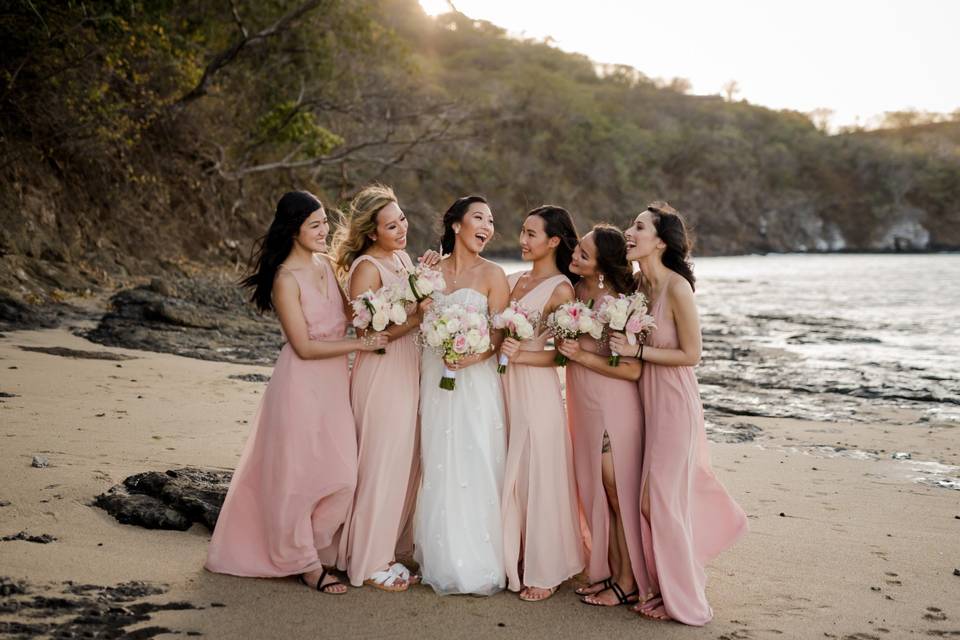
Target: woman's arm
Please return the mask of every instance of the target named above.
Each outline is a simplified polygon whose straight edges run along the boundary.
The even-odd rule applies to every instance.
[[[579,363],[600,374],[613,378],[634,381],[639,380],[642,371],[642,367],[640,362],[631,358],[622,358],[618,366],[609,365],[609,357],[583,350],[577,340],[560,340],[558,344],[558,350],[570,360]]]
[[[642,360],[653,364],[671,366],[696,366],[700,362],[702,350],[702,341],[698,313],[692,289],[685,280],[680,279],[671,283],[665,293],[676,324],[679,349],[666,349],[647,346],[643,347]]]
[[[386,346],[387,337],[375,333],[365,339],[359,338],[353,339],[347,338],[328,340],[311,340],[308,334],[308,328],[300,303],[300,289],[295,277],[291,274],[281,271],[274,281],[272,296],[274,307],[288,342],[298,357],[302,359],[321,359],[340,356],[356,350],[372,350]]]
[[[349,282],[351,299],[355,299],[362,294],[368,291],[375,292],[383,286],[380,273],[376,266],[367,260],[362,260],[354,269]],[[408,333],[419,325],[420,319],[419,313],[416,309],[413,313],[408,314],[407,320],[400,325],[392,324],[382,332],[391,340],[398,338]],[[373,332],[369,329],[365,330],[357,329],[358,335],[365,335]]]
[[[509,285],[505,274],[501,267],[492,262],[486,266],[487,271],[485,275],[489,285],[487,293],[488,305],[488,311],[491,316],[499,313],[505,309],[509,302]],[[504,334],[503,330],[495,330],[490,330],[491,347],[486,352],[465,357],[454,364],[447,364],[451,370],[458,370],[486,360],[499,350],[500,345],[503,340]]]
[[[542,334],[530,340],[521,342],[507,337],[501,346],[501,353],[507,355],[511,363],[542,367],[555,367],[556,351],[544,349],[544,345],[537,344],[543,336]],[[544,306],[542,314],[543,320],[561,305],[571,301],[575,298],[574,288],[569,284],[565,282],[555,287],[551,297]],[[533,345],[533,349],[527,348]]]

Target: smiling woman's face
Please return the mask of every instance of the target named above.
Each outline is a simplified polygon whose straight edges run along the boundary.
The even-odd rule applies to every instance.
[[[327,249],[326,239],[329,232],[329,227],[325,210],[321,207],[315,211],[303,222],[295,239],[297,243],[310,252],[325,252]]]
[[[406,216],[397,203],[391,202],[382,208],[377,214],[377,227],[375,232],[372,236],[373,241],[383,250],[389,252],[405,249],[407,242],[408,222]]]
[[[488,204],[477,202],[469,206],[461,221],[454,226],[459,241],[469,250],[474,253],[480,253],[492,237],[494,232],[494,218]]]
[[[593,239],[593,232],[589,232],[583,237],[574,249],[570,265],[570,271],[575,274],[585,277],[593,276],[596,272],[597,268],[596,251],[596,245]]]

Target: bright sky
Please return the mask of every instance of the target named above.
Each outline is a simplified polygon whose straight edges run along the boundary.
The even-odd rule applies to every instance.
[[[513,35],[541,39],[550,36],[561,49],[583,53],[598,62],[627,64],[654,78],[682,77],[691,81],[694,94],[718,94],[730,79],[740,86],[739,98],[775,109],[787,108],[807,112],[819,108],[833,109],[832,125],[867,124],[882,112],[908,109],[948,113],[960,108],[960,0],[711,0],[590,0],[586,2],[550,0],[453,0],[458,10],[473,18],[487,20],[506,29]],[[427,12],[434,15],[448,10],[447,0],[419,0]]]

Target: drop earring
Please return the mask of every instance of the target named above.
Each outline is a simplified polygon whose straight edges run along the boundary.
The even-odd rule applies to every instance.
[[[599,276],[598,288],[600,289],[604,289],[604,275],[601,273]]]

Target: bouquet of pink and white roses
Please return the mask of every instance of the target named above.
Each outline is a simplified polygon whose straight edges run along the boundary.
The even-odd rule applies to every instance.
[[[518,340],[527,340],[535,336],[535,328],[539,320],[539,315],[523,306],[517,301],[513,299],[508,307],[492,318],[492,324],[495,329],[503,329],[508,337]],[[502,374],[506,372],[508,361],[507,356],[500,354],[497,371]]]
[[[407,283],[409,288],[410,293],[417,302],[421,301],[426,298],[431,297],[434,292],[445,290],[446,284],[442,274],[439,270],[433,269],[421,264],[411,271],[408,271]]]
[[[638,292],[630,295],[621,294],[616,297],[608,295],[603,297],[597,311],[598,319],[612,331],[625,332],[629,345],[635,345],[643,341],[648,333],[656,328],[654,318],[648,314],[646,297],[642,293]],[[620,355],[613,351],[608,361],[611,366],[619,366]]]
[[[491,345],[488,319],[475,305],[465,305],[453,303],[439,308],[431,307],[427,312],[421,324],[421,340],[447,363],[455,363],[468,356],[483,353],[489,350]],[[445,366],[439,387],[446,390],[455,390],[456,373]]]
[[[354,317],[352,323],[355,328],[364,330],[370,328],[377,332],[382,331],[391,323],[398,325],[405,323],[408,317],[406,306],[409,301],[406,286],[388,285],[374,291],[366,291],[350,302],[354,312]],[[377,349],[376,353],[385,354],[385,349]]]
[[[561,305],[547,318],[547,325],[551,330],[555,338],[567,340],[578,339],[581,335],[588,334],[598,340],[602,337],[603,324],[599,322],[593,310],[593,302],[591,299],[587,304],[580,301],[573,301]],[[566,366],[568,359],[558,351],[554,361],[559,366]]]

